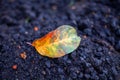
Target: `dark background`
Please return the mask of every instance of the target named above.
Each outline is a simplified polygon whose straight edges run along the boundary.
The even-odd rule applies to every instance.
[[[120,0],[0,0],[0,80],[119,80],[120,78],[120,6]],[[39,55],[35,48],[27,44],[26,42],[31,42],[36,39],[41,37],[60,26],[65,24],[73,26],[77,29],[78,35],[81,36],[82,40],[79,47],[74,51],[72,53],[60,58],[53,59]],[[23,53],[25,53],[25,57],[20,56]]]

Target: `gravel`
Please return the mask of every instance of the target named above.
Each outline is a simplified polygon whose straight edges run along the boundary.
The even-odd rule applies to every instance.
[[[24,0],[1,0],[0,3],[0,80],[119,80],[120,78],[120,9],[119,7],[120,1],[102,0],[101,1],[97,0],[93,1],[93,0],[51,0],[47,1],[41,0],[28,0],[30,1]],[[26,43],[31,42],[36,39],[41,37],[60,26],[65,24],[70,25],[75,27],[78,33],[82,40],[79,47],[74,51],[72,53],[60,58],[54,59],[42,56],[31,46]],[[20,57],[20,54],[24,52],[26,53],[26,58],[24,59]],[[38,27],[38,31],[34,31],[34,27]],[[16,65],[15,70],[12,66]]]

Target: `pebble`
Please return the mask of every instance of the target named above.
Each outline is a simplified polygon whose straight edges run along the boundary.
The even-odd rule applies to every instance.
[[[116,45],[116,49],[120,51],[120,40],[119,40]]]
[[[12,68],[12,69],[16,70],[17,69],[17,65],[13,65]]]
[[[117,28],[116,35],[119,36],[120,36],[120,27],[118,30]]]
[[[45,64],[49,69],[51,65],[50,61],[46,61]]]
[[[70,7],[69,5],[70,1],[68,0],[60,0],[57,2],[54,0],[50,1],[50,0],[46,1],[42,0],[29,0],[31,1],[23,0],[16,0],[12,3],[8,3],[10,1],[2,0],[0,2],[1,9],[0,7],[0,36],[0,59],[1,75],[0,73],[1,80],[8,80],[6,79],[13,80],[17,79],[20,80],[40,80],[38,79],[45,80],[82,80],[86,79],[91,80],[119,80],[119,76],[120,76],[118,72],[120,72],[119,67],[120,60],[116,59],[119,58],[119,53],[118,55],[103,44],[103,45],[96,43],[92,41],[93,38],[97,38],[101,40],[104,40],[109,43],[114,47],[116,52],[120,53],[119,49],[120,47],[119,45],[120,41],[119,34],[120,36],[119,23],[119,18],[117,18],[118,15],[120,10],[117,10],[117,5],[119,8],[119,2],[115,0],[114,1],[104,0],[87,1],[83,1],[84,4],[81,4],[82,1],[76,2],[78,0],[74,0],[72,7],[73,6],[75,6],[75,9],[71,11],[71,6]],[[49,32],[53,30],[58,26],[66,24],[73,25],[73,20],[74,22],[75,28],[79,31],[78,35],[83,36],[84,36],[84,38],[80,44],[79,48],[70,54],[60,58],[61,59],[50,59],[39,55],[32,46],[28,46],[25,42],[31,42],[35,39],[43,36]],[[23,60],[20,57],[20,53],[25,51],[27,54],[27,59]],[[58,7],[53,10],[51,9],[51,5],[55,5]],[[34,29],[35,25],[39,27],[39,29]],[[17,45],[21,45],[21,48],[18,48]],[[117,2],[116,6],[115,2]],[[28,22],[24,21],[28,20]],[[110,11],[107,10],[110,9]],[[118,78],[116,76],[117,74]],[[110,52],[111,54],[108,53]],[[34,60],[34,65],[33,63]]]
[[[90,75],[88,74],[86,74],[84,75],[86,79],[89,79],[90,77]]]

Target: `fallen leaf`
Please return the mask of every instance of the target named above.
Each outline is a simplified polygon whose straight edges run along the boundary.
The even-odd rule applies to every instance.
[[[39,39],[35,39],[37,40],[33,41],[32,46],[34,46],[36,49],[41,55],[53,58],[57,58],[66,55],[64,54],[68,54],[75,50],[79,45],[81,40],[81,39],[78,35],[77,37],[77,33],[75,29],[76,28],[71,27],[73,26],[66,25],[64,25],[59,27],[55,30],[50,32],[41,38]]]

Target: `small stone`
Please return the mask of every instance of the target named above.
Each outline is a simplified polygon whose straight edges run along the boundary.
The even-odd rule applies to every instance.
[[[86,79],[89,79],[90,77],[90,75],[88,74],[86,74],[84,75]]]
[[[102,63],[102,61],[97,59],[95,59],[95,66],[100,66]]]
[[[87,37],[88,36],[84,35],[83,38],[86,39]]]
[[[84,32],[88,35],[91,36],[92,34],[92,30],[90,28],[86,28],[85,30],[84,28]]]
[[[58,75],[60,76],[60,80],[65,80],[65,76],[63,75]]]
[[[19,48],[17,49],[21,49],[21,46],[20,45],[16,46]]]
[[[90,63],[86,63],[86,67],[90,67],[92,65]]]
[[[20,56],[22,59],[26,59],[27,55],[26,57],[26,52],[24,52],[20,54]]]
[[[56,10],[57,8],[56,4],[55,6],[54,4],[52,7],[53,10]]]
[[[16,70],[17,69],[17,65],[13,65],[12,68],[12,69]]]
[[[83,73],[81,73],[77,76],[80,78],[84,77],[83,76]]]
[[[104,74],[100,74],[99,76],[101,80],[107,80],[107,78]],[[95,77],[94,78],[95,80]]]
[[[111,44],[114,45],[115,43],[115,38],[113,37],[108,37],[108,42],[109,40]]]
[[[72,6],[71,9],[74,10],[76,9],[76,6]]]
[[[45,75],[47,73],[44,71],[42,71],[42,74]]]
[[[63,70],[60,68],[58,68],[58,72],[61,73],[63,73]]]
[[[98,60],[99,59],[102,57],[102,52],[97,52],[96,54],[95,52],[95,56]]]
[[[120,36],[120,29],[118,29],[117,28],[116,35]]]
[[[116,49],[120,51],[120,40],[119,40],[116,45]]]
[[[114,74],[115,75],[119,74],[118,73],[116,69],[114,68],[116,67],[112,67],[112,70]]]
[[[71,77],[75,79],[76,77],[77,79],[77,74],[74,72],[73,72],[69,75],[71,75]]]
[[[98,52],[102,51],[102,48],[100,47],[98,48],[97,49]]]
[[[51,64],[50,66],[50,61],[46,61],[45,63],[48,68],[50,68]]]
[[[34,28],[34,31],[38,31],[39,29],[36,25]]]
[[[67,63],[71,64],[71,60],[67,60]]]

